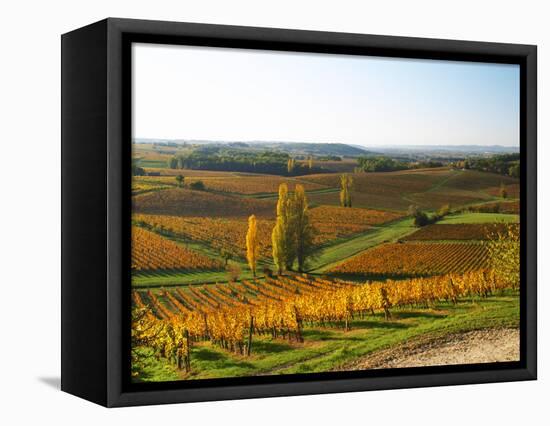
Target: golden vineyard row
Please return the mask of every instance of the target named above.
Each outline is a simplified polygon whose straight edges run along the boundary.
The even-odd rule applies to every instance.
[[[186,239],[205,243],[218,250],[227,250],[241,257],[245,257],[246,246],[245,240],[248,224],[246,217],[234,218],[187,217],[159,215],[136,214],[132,217],[136,222],[153,229],[162,229]],[[315,245],[321,245],[332,240],[353,235],[367,230],[373,225],[384,223],[403,216],[396,213],[374,210],[345,208],[333,206],[321,206],[311,209],[309,213],[315,230],[314,241]],[[258,219],[258,236],[260,255],[265,258],[271,258],[272,253],[271,236],[275,221],[270,219]]]
[[[169,240],[163,238],[151,232],[135,226],[132,226],[132,270],[143,270],[172,269],[177,269],[181,268],[193,270],[210,269],[223,269],[222,263],[211,259],[192,250],[184,248]]]
[[[452,272],[461,273],[478,270],[489,267],[489,259],[487,246],[480,243],[387,243],[365,251],[356,256],[333,267],[329,272],[347,274],[374,274],[401,275],[414,274],[439,275]]]
[[[190,287],[188,293],[180,289],[162,292],[163,300],[151,291],[145,293],[151,304],[143,303],[143,293],[133,291],[134,305],[143,313],[132,323],[137,342],[151,347],[161,356],[188,364],[189,345],[194,341],[208,340],[225,349],[241,354],[250,353],[253,335],[267,335],[302,341],[302,327],[307,324],[322,327],[338,325],[348,330],[352,319],[376,312],[384,312],[387,317],[391,316],[390,309],[394,307],[410,306],[427,306],[436,301],[451,301],[455,303],[459,298],[472,295],[485,296],[508,286],[491,270],[482,270],[463,274],[451,274],[426,278],[419,278],[397,281],[373,282],[362,285],[297,275],[279,277],[261,282],[244,281],[240,286],[235,284],[211,286],[203,288]]]

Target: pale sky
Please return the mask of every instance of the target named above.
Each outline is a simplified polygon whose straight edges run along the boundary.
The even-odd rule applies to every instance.
[[[132,49],[133,63],[133,138],[186,139],[200,139],[234,141],[340,142],[367,146],[386,145],[493,145],[519,146],[519,65],[512,65],[425,60],[395,59],[341,55],[312,54],[221,48],[134,44]]]

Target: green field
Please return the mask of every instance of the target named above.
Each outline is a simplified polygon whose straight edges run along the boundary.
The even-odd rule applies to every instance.
[[[337,263],[344,259],[354,256],[360,252],[379,244],[386,242],[394,241],[415,231],[416,229],[411,218],[407,218],[387,224],[375,227],[361,235],[350,238],[344,241],[338,241],[321,249],[318,256],[311,263],[308,267],[308,271],[318,273],[330,268],[335,263]]]
[[[487,223],[515,223],[519,222],[519,215],[511,214],[489,213],[463,213],[461,214],[456,214],[450,215],[444,218],[438,223],[443,224],[464,224]]]

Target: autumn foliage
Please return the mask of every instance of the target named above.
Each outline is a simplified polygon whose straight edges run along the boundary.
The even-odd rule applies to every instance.
[[[177,364],[190,368],[189,346],[196,342],[208,340],[226,350],[244,355],[249,354],[253,345],[252,335],[263,335],[302,342],[304,337],[302,331],[305,326],[352,328],[351,320],[382,311],[387,318],[391,318],[391,310],[400,307],[425,307],[438,301],[456,302],[467,295],[485,297],[510,286],[509,282],[503,280],[492,270],[484,269],[461,274],[449,274],[425,278],[357,284],[302,275],[281,276],[276,279],[270,278],[263,281],[244,281],[240,284],[233,283],[162,291],[157,295],[151,291],[134,291],[133,296],[135,311],[143,312],[133,324],[133,335],[137,343],[154,348],[158,355],[171,359]]]

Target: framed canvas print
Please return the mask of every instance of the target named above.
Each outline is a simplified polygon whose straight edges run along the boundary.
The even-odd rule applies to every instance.
[[[62,390],[107,406],[119,406],[536,379],[536,46],[118,19],[107,19],[62,36]]]

